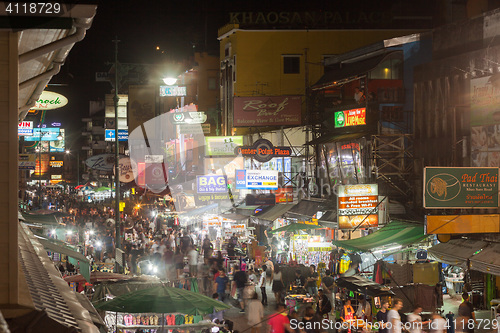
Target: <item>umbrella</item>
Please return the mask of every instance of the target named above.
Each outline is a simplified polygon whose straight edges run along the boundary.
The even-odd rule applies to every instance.
[[[132,277],[128,275],[127,275],[105,272],[95,271],[90,273],[90,283],[94,283],[113,280],[122,280],[129,279]],[[73,275],[65,277],[64,280],[69,283],[70,282],[74,282],[79,283],[86,282],[86,279],[80,274],[76,275]]]
[[[230,306],[198,293],[178,288],[170,287],[162,285],[125,294],[108,301],[95,304],[96,309],[108,311],[134,313],[180,313],[190,315],[200,315],[213,313],[214,311],[219,311],[231,308]]]
[[[275,233],[285,231],[294,232],[300,230],[305,230],[318,229],[323,228],[323,227],[316,225],[300,223],[293,223],[282,227],[270,231],[270,233]]]
[[[103,186],[101,187],[100,187],[96,189],[95,188],[95,192],[97,192],[110,191],[111,189],[111,188]]]

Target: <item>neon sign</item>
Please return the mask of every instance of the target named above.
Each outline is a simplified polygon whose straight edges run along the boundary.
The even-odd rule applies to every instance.
[[[334,118],[335,124],[335,128],[341,128],[345,127],[362,125],[366,125],[366,108],[357,108],[359,109],[354,109],[335,112]]]

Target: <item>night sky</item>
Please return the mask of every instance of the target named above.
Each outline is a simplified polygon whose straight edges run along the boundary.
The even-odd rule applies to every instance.
[[[196,51],[207,51],[218,56],[217,29],[229,22],[230,12],[241,11],[299,11],[346,10],[353,11],[362,10],[367,11],[383,9],[385,3],[398,3],[400,8],[414,1],[392,0],[347,2],[320,0],[296,1],[269,0],[265,1],[259,0],[162,0],[153,1],[143,0],[107,0],[98,2],[98,9],[92,25],[83,41],[75,44],[59,74],[53,78],[46,90],[59,92],[68,97],[69,103],[66,107],[48,112],[45,123],[56,121],[61,122],[71,135],[67,139],[69,148],[78,148],[72,141],[80,136],[82,125],[81,118],[88,116],[89,101],[103,99],[106,93],[111,93],[111,85],[106,82],[95,82],[95,72],[109,71],[110,65],[105,63],[114,61],[114,45],[112,41],[116,35],[119,40],[119,62],[157,64],[189,58]],[[156,46],[160,46],[162,52],[156,51]]]

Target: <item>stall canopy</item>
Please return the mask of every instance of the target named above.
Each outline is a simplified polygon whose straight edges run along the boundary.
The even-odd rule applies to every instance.
[[[319,211],[323,211],[328,208],[332,208],[333,203],[330,203],[324,200],[308,200],[304,199],[299,202],[291,208],[288,212],[288,214],[298,215],[303,216],[310,218],[314,216]]]
[[[331,228],[338,228],[337,214],[336,210],[327,210],[319,220],[320,225]]]
[[[162,285],[129,293],[124,295],[119,296],[109,301],[101,302],[94,305],[96,309],[109,311],[135,313],[179,313],[191,315],[202,315],[232,308],[230,306],[201,294],[183,289],[166,286]]]
[[[58,225],[59,223],[56,214],[33,214],[22,212],[21,214],[25,222],[29,223],[47,225]]]
[[[374,297],[385,296],[390,296],[395,294],[388,289],[377,283],[358,275],[348,277],[340,277],[336,282],[337,286],[363,294],[366,292],[367,295]]]
[[[300,230],[307,230],[318,229],[323,228],[320,226],[311,224],[299,223],[292,223],[285,226],[270,231],[270,233],[274,233],[286,231],[289,232],[294,232]]]
[[[445,263],[452,265],[466,267],[467,260],[471,257],[477,252],[484,248],[488,243],[483,241],[467,239],[454,239],[444,243],[440,243],[434,246],[428,250],[430,254],[436,257],[437,261]]]
[[[85,278],[87,282],[90,282],[90,261],[82,254],[60,244],[56,244],[54,240],[43,238],[39,236],[36,236],[37,240],[42,244],[45,249],[58,253],[63,254],[68,256],[70,263],[79,268],[81,275]]]
[[[470,260],[470,266],[472,270],[480,271],[484,273],[500,276],[500,244],[491,244],[480,252],[474,255]]]
[[[416,222],[394,220],[385,226],[367,236],[355,239],[340,241],[333,241],[332,243],[337,246],[348,250],[362,252],[367,252],[388,245],[398,245],[405,246],[419,241],[427,237],[424,232],[424,226]]]
[[[280,217],[291,209],[296,205],[293,204],[278,204],[276,205],[271,207],[271,208],[254,215],[252,216],[254,217],[262,220],[273,221]]]

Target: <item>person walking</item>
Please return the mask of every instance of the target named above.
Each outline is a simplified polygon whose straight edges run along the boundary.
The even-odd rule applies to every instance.
[[[401,317],[399,313],[399,310],[403,308],[403,303],[401,299],[394,299],[394,303],[392,308],[388,313],[388,323],[390,323],[390,325],[388,325],[388,333],[402,333],[402,326]]]
[[[389,302],[387,300],[383,300],[381,305],[381,309],[377,312],[376,316],[376,320],[379,326],[379,333],[388,333],[387,323],[388,323],[387,315],[388,315]]]
[[[258,295],[257,293],[254,293],[252,299],[248,302],[247,309],[247,314],[248,324],[251,328],[251,333],[258,333],[262,324],[263,319],[264,315],[264,308],[261,302],[259,302]]]
[[[237,294],[238,301],[240,306],[240,313],[241,313],[245,312],[244,295],[244,289],[248,280],[248,278],[246,274],[246,272],[240,270],[239,265],[234,265],[233,268],[234,269],[233,282],[236,286]]]
[[[284,333],[293,331],[290,326],[290,322],[286,313],[286,305],[278,301],[276,308],[277,312],[275,314],[271,315],[268,321],[268,324],[270,327],[269,333]]]
[[[262,304],[266,306],[267,306],[268,303],[266,289],[266,278],[267,266],[265,265],[262,266],[262,272],[259,281],[258,286],[260,287],[262,298]]]
[[[282,294],[284,290],[284,286],[282,278],[282,273],[278,264],[277,263],[274,267],[274,271],[273,271],[271,279],[272,281],[272,290],[274,293],[277,304],[282,303]]]
[[[219,274],[215,280],[215,291],[218,295],[218,297],[219,301],[224,302],[226,293],[227,286],[229,282],[229,278],[226,275],[226,273],[224,269],[219,270]]]

